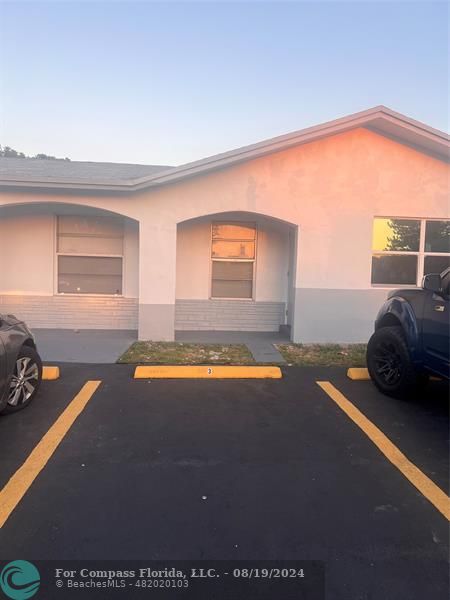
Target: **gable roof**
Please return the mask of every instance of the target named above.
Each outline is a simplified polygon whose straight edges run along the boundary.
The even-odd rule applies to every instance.
[[[135,165],[116,163],[97,163],[32,159],[0,159],[0,187],[88,190],[130,192],[152,187],[169,184],[180,180],[287,149],[360,127],[364,127],[444,161],[450,162],[450,135],[392,110],[384,106],[376,107],[328,122],[270,139],[176,167]],[[14,161],[14,165],[21,164],[15,167],[6,163],[2,168],[3,161]]]

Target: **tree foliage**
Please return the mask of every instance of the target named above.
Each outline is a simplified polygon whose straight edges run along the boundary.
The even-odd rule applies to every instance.
[[[387,249],[393,251],[419,251],[420,225],[420,221],[399,219],[390,219],[389,224],[392,234],[388,239]]]
[[[28,156],[23,153],[16,150],[8,146],[0,146],[0,157],[13,158],[30,159],[28,158],[41,159],[64,160],[68,161],[71,160],[67,157],[63,158],[65,159],[60,159],[54,156],[48,155],[44,153],[39,153],[34,156]]]
[[[395,251],[410,251],[415,252],[419,251],[420,229],[420,220],[392,219],[388,223],[392,234],[388,237],[386,250]],[[425,241],[425,252],[450,252],[450,220],[429,220],[426,222]]]

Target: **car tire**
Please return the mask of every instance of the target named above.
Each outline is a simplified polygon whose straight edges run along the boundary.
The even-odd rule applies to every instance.
[[[367,364],[370,376],[376,387],[384,394],[396,397],[405,398],[408,394],[415,395],[424,384],[427,379],[415,370],[411,358],[405,337],[402,328],[397,326],[379,328],[370,338],[367,348]]]
[[[1,412],[4,414],[12,413],[21,410],[30,404],[36,396],[42,379],[42,363],[38,353],[34,348],[23,345],[15,362],[14,369],[7,394],[7,403]]]

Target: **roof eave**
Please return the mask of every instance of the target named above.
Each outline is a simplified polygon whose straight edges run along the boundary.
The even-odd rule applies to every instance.
[[[122,182],[117,184],[105,183],[91,183],[67,181],[18,180],[16,179],[2,179],[0,182],[0,189],[5,188],[21,189],[58,190],[91,191],[116,191],[128,192],[133,190],[135,186],[132,182]]]

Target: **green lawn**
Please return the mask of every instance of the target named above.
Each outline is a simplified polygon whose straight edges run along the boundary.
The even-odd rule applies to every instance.
[[[123,363],[165,364],[170,365],[225,364],[239,365],[254,364],[253,356],[244,344],[234,344],[230,345],[220,344],[196,344],[177,342],[158,342],[143,341],[134,343],[116,362]]]
[[[256,364],[250,352],[245,344],[200,344],[177,342],[159,342],[143,341],[136,342],[118,359],[117,363],[136,364],[189,365],[207,364],[238,365]],[[365,355],[366,344],[358,344],[341,345],[337,344],[290,344],[278,344],[277,347],[288,365],[297,366],[330,366],[353,367],[366,367]]]
[[[351,344],[347,345],[331,344],[292,344],[278,344],[277,347],[284,358],[289,365],[300,366],[331,366],[354,367],[366,367],[366,362],[365,356],[366,348],[366,344]]]

